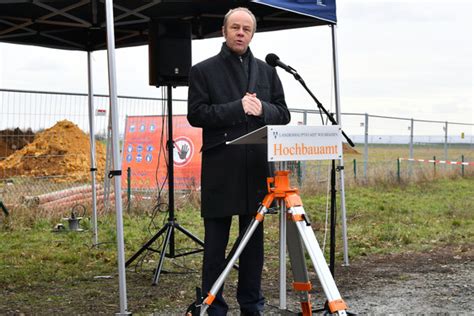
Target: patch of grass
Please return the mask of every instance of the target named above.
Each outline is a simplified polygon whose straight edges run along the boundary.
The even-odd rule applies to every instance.
[[[397,187],[352,187],[346,191],[346,203],[350,257],[375,253],[387,253],[408,250],[418,250],[449,243],[469,244],[474,242],[474,196],[471,191],[474,186],[474,179],[458,179],[454,181],[447,179],[440,179],[436,181]],[[320,221],[324,220],[322,214],[313,210],[324,209],[326,201],[322,197],[316,198],[306,197],[307,203],[315,214],[311,214]]]
[[[8,314],[18,310],[27,314],[39,311],[55,313],[74,313],[77,305],[83,306],[80,313],[112,313],[118,310],[117,258],[115,230],[116,221],[115,215],[108,213],[99,218],[99,246],[92,246],[91,220],[84,218],[80,225],[87,230],[80,233],[69,232],[55,233],[50,231],[60,218],[52,217],[21,223],[0,230],[0,288],[4,288],[0,309]],[[349,247],[350,260],[363,256],[423,250],[454,244],[468,246],[474,244],[474,179],[470,178],[443,179],[399,186],[353,186],[346,190],[346,201]],[[128,268],[127,279],[130,310],[142,313],[171,310],[173,306],[183,306],[194,300],[194,287],[200,285],[201,254],[165,260],[163,271],[158,288],[150,286],[154,270],[158,263],[158,253],[149,253],[136,261]],[[127,260],[162,227],[169,217],[166,213],[138,212],[124,213],[124,234]],[[275,278],[274,285],[278,286],[279,215],[269,215],[265,218],[266,262],[264,274],[267,278]],[[321,195],[303,194],[303,202],[319,242],[322,247],[325,224],[326,197]],[[203,240],[203,230],[199,210],[191,205],[182,204],[176,211],[178,223]],[[177,252],[195,248],[195,244],[182,234],[175,232]],[[341,224],[338,218],[337,234],[338,238],[336,253],[338,262],[342,260]],[[235,271],[226,283],[229,287],[235,287]],[[237,236],[236,224],[232,226],[231,244]],[[163,239],[158,239],[152,246],[160,250]],[[325,251],[327,255],[329,239]]]

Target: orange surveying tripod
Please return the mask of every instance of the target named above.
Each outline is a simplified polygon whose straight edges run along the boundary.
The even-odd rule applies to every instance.
[[[283,171],[276,171],[275,176],[267,178],[268,193],[265,197],[255,216],[254,220],[250,223],[235,252],[201,304],[200,309],[200,315],[204,316],[207,310],[214,300],[216,295],[257,227],[261,223],[268,212],[273,201],[279,201],[283,212],[286,208],[287,233],[286,240],[294,279],[293,288],[300,293],[300,300],[303,316],[313,315],[309,291],[313,288],[309,278],[303,250],[303,244],[311,259],[328,302],[325,307],[329,313],[340,315],[347,315],[347,306],[340,294],[310,224],[309,218],[306,214],[297,188],[290,188],[289,171]]]

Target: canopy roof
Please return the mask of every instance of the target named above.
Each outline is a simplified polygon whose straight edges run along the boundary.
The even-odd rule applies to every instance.
[[[114,0],[114,7],[116,47],[126,47],[148,44],[148,24],[151,19],[172,19],[192,22],[193,38],[200,39],[220,36],[223,17],[230,8],[241,6],[247,7],[256,15],[259,32],[313,26],[336,23],[336,13],[335,0],[262,0],[248,1],[214,0]],[[3,0],[0,4],[0,42],[32,45],[63,49],[92,51],[106,48],[105,0]]]

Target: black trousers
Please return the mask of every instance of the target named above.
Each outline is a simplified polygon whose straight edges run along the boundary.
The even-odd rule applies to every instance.
[[[263,221],[257,227],[254,233],[239,258],[239,269],[237,293],[237,300],[243,314],[262,311],[264,307],[264,298],[261,291],[261,280],[264,256],[263,237]],[[232,221],[232,217],[225,217],[223,218],[204,218],[205,234],[204,257],[202,271],[202,283],[203,295],[206,296],[213,284],[217,279],[225,267],[225,255],[226,249],[229,239],[229,233]],[[208,310],[208,314],[214,316],[219,316],[226,315],[228,307],[222,295],[224,286],[222,286],[215,299]],[[239,233],[243,235],[249,223],[254,219],[254,216],[248,215],[239,215]]]

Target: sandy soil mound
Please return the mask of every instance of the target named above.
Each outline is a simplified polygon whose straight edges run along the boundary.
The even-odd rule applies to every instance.
[[[34,137],[34,133],[30,129],[23,131],[18,128],[13,129],[0,130],[0,160],[1,160],[7,157],[17,150],[21,149],[25,146],[33,141]]]
[[[343,143],[343,153],[346,154],[353,154],[360,155],[360,153],[352,147],[346,143]]]
[[[36,135],[33,142],[16,151],[5,159],[0,162],[0,177],[22,176],[51,177],[56,181],[84,181],[89,179],[90,175],[90,146],[89,137],[78,126],[67,120],[64,120],[59,122],[52,127],[41,132]],[[104,173],[106,152],[105,147],[102,143],[96,143],[96,161],[98,169],[97,177],[101,177]]]

